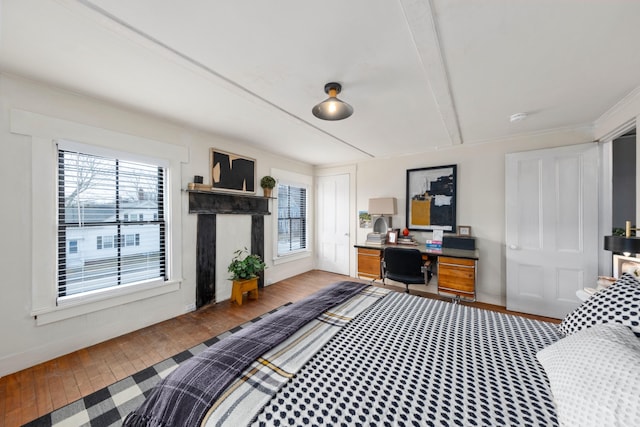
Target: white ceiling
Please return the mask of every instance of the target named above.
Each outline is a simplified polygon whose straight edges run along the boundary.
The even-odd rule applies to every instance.
[[[0,0],[0,70],[45,82],[239,140],[316,165],[330,164],[422,152],[458,144],[472,144],[512,136],[589,125],[640,84],[640,0],[351,0],[347,1],[253,0]],[[319,120],[310,113],[313,105],[326,98],[323,85],[334,80],[344,85],[339,97],[353,106],[356,112],[347,120],[332,122]],[[527,120],[510,124],[509,115],[527,111]]]

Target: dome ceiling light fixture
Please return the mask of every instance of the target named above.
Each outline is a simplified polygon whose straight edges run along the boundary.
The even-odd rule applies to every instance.
[[[353,114],[353,107],[337,98],[337,94],[341,93],[341,85],[338,83],[332,82],[326,84],[324,88],[325,91],[330,97],[315,106],[314,106],[312,110],[313,115],[320,119],[333,121],[347,118]]]

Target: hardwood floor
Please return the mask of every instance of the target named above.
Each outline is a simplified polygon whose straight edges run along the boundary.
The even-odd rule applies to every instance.
[[[68,404],[208,339],[271,310],[288,302],[295,302],[336,281],[354,279],[346,276],[315,270],[281,281],[261,290],[259,300],[247,300],[241,307],[227,301],[204,307],[198,310],[66,355],[4,377],[0,378],[0,426],[12,427],[21,425]],[[468,305],[504,312],[508,312],[502,307],[479,303],[472,303]],[[411,291],[422,296],[439,298],[434,294]],[[524,315],[531,318],[555,322],[559,320]],[[391,287],[395,290],[402,291],[403,287]]]

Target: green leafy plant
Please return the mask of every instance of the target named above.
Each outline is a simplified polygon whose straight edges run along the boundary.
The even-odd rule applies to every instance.
[[[276,183],[276,181],[273,177],[269,176],[263,176],[260,182],[261,188],[267,188],[271,189],[275,187]]]
[[[227,270],[232,274],[231,280],[244,280],[253,278],[258,276],[258,273],[262,272],[266,267],[266,265],[261,258],[261,257],[255,254],[250,254],[246,247],[243,249],[239,249],[234,252],[234,256]]]
[[[615,236],[625,236],[626,234],[626,232],[624,228],[613,228],[612,233]]]

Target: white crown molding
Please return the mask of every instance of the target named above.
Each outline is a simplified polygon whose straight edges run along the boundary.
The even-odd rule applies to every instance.
[[[626,132],[636,126],[637,119],[640,114],[640,86],[638,86],[609,109],[594,121],[594,138],[603,141],[612,139]]]

